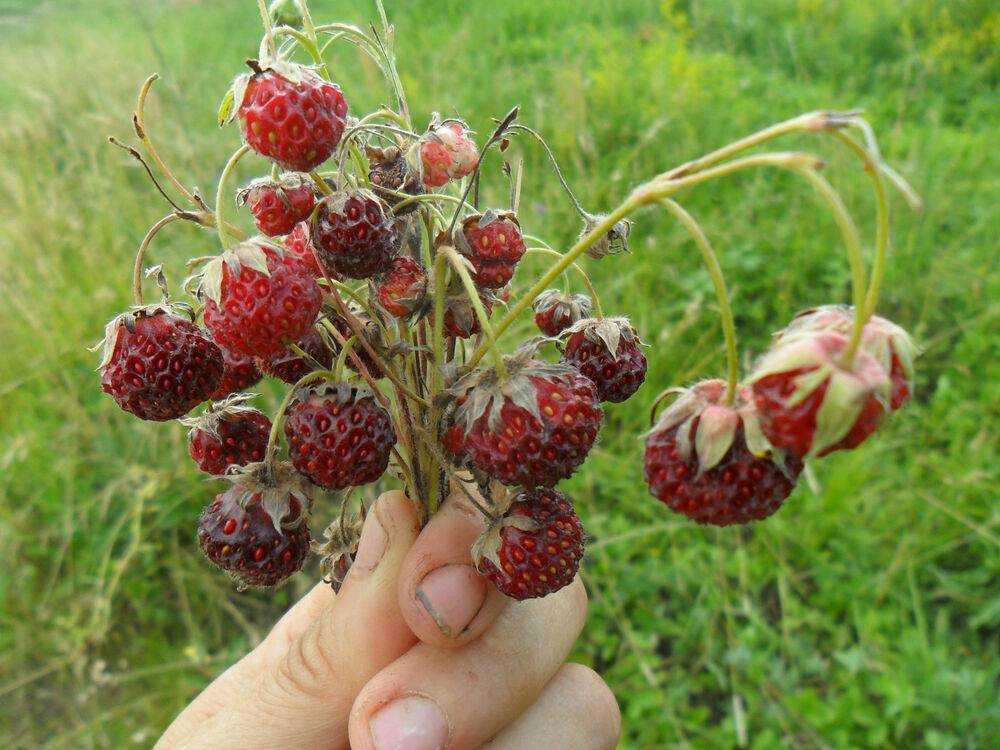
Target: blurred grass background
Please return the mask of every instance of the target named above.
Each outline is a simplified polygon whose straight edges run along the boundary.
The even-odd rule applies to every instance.
[[[722,371],[721,339],[709,283],[685,234],[659,214],[640,215],[631,257],[590,264],[608,310],[630,314],[650,345],[650,380],[630,404],[612,407],[604,439],[584,471],[567,484],[595,541],[584,566],[592,612],[574,657],[595,667],[613,687],[624,711],[624,747],[994,747],[1000,733],[997,457],[998,363],[998,54],[1000,11],[989,0],[685,0],[503,0],[386,0],[399,31],[400,65],[415,113],[462,113],[479,131],[517,102],[525,120],[547,134],[586,206],[607,210],[638,180],[769,123],[815,108],[866,108],[886,155],[926,198],[919,216],[894,199],[894,254],[880,311],[913,331],[924,346],[915,401],[861,448],[817,463],[818,491],[802,484],[779,514],[765,523],[721,532],[686,522],[649,497],[641,480],[640,443],[649,403],[661,388]],[[210,679],[257,640],[316,572],[275,593],[240,594],[202,561],[193,535],[197,514],[211,491],[188,463],[181,426],[144,424],[123,414],[100,392],[87,345],[98,339],[106,319],[127,305],[130,257],[146,226],[166,211],[137,166],[104,141],[109,133],[131,141],[129,118],[137,85],[153,70],[163,77],[150,100],[149,121],[171,164],[207,194],[238,133],[213,125],[218,100],[259,36],[252,1],[0,0],[0,648],[0,742],[14,748],[149,746],[171,717]],[[755,171],[680,197],[707,228],[730,276],[743,348],[750,357],[798,308],[848,298],[846,267],[832,222],[803,184],[786,175]],[[523,144],[527,168],[522,223],[564,247],[578,225],[537,149]],[[328,58],[356,114],[387,98],[375,69],[339,46]],[[831,156],[830,174],[871,236],[870,188],[858,168],[826,143],[803,137],[784,142]],[[183,258],[213,252],[213,236],[175,225],[153,251],[179,280]],[[366,21],[373,13],[366,1],[313,2],[318,19]]]

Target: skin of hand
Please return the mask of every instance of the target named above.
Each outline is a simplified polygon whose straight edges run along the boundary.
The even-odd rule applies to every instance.
[[[516,603],[495,591],[473,568],[468,548],[484,527],[481,515],[456,491],[421,531],[412,503],[400,492],[381,495],[368,512],[356,559],[338,595],[321,582],[287,612],[259,646],[217,678],[173,721],[155,747],[159,750],[286,748],[376,750],[527,750],[533,748],[573,748],[577,750],[604,750],[616,747],[620,730],[619,710],[613,694],[597,674],[585,666],[563,663],[586,618],[586,593],[580,580],[545,598]]]

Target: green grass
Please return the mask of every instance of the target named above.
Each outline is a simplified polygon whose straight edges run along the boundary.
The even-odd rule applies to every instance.
[[[914,332],[923,344],[916,399],[864,447],[817,463],[817,492],[802,484],[779,515],[760,525],[718,532],[688,523],[648,497],[641,480],[639,433],[658,389],[722,371],[721,337],[707,277],[680,228],[653,212],[638,217],[632,256],[590,264],[608,310],[630,314],[651,346],[649,382],[631,404],[611,408],[603,442],[584,471],[568,484],[595,542],[585,565],[591,617],[574,657],[599,669],[622,703],[626,747],[990,747],[1000,733],[997,456],[998,381],[997,148],[1000,13],[987,1],[678,0],[408,1],[387,2],[400,30],[401,66],[415,112],[460,112],[481,132],[513,104],[550,139],[585,204],[607,210],[639,180],[767,123],[818,107],[864,107],[881,137],[883,152],[926,198],[919,216],[894,199],[894,252],[881,311]],[[143,424],[124,415],[99,391],[90,345],[110,316],[128,303],[128,263],[145,227],[166,211],[135,164],[103,141],[107,133],[131,140],[128,120],[137,84],[154,69],[163,76],[150,105],[151,126],[174,164],[207,194],[238,135],[214,127],[216,103],[259,32],[253,2],[14,2],[0,2],[0,395],[0,732],[5,748],[148,746],[173,715],[215,674],[250,646],[309,580],[272,594],[239,594],[202,562],[192,534],[197,513],[210,491],[185,459],[181,426]],[[743,350],[752,355],[798,308],[847,298],[845,262],[833,224],[801,181],[757,171],[687,193],[680,199],[707,227],[731,279]],[[524,145],[528,170],[522,220],[532,231],[565,246],[579,227],[537,151]],[[785,146],[815,148],[831,159],[830,174],[870,235],[870,188],[856,168],[826,144],[801,136]],[[386,99],[375,70],[339,48],[331,63],[357,113]],[[173,226],[154,252],[178,280],[184,258],[214,251],[211,235]],[[316,2],[319,18],[366,19],[367,3]]]

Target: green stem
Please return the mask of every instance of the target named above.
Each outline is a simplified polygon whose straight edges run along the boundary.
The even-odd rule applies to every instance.
[[[238,162],[250,149],[249,145],[244,144],[230,157],[219,179],[217,189],[214,215],[220,242],[224,250],[228,248],[227,235],[228,227],[223,215],[223,209],[228,181]]]
[[[133,122],[136,133],[149,155],[157,165],[161,171],[180,193],[190,202],[200,208],[206,208],[203,202],[183,185],[163,160],[154,145],[145,122],[145,103],[152,84],[160,77],[154,73],[148,77],[140,88],[133,117]]]
[[[474,310],[486,339],[497,373],[501,380],[507,380],[508,374],[501,351],[497,343],[491,323],[480,298],[474,282],[456,250],[451,247],[443,247],[440,251],[446,255],[454,270],[458,275]]]
[[[846,134],[837,130],[833,135],[849,148],[862,160],[865,171],[872,180],[876,206],[876,220],[875,253],[872,268],[870,273],[864,307],[864,325],[874,313],[876,309],[887,264],[887,254],[890,241],[890,216],[886,189],[881,170],[866,148]]]
[[[257,0],[258,9],[260,14],[262,23],[265,33],[265,38],[268,50],[273,57],[276,53],[275,46],[274,30],[272,20],[266,4],[266,0]]]
[[[842,365],[849,370],[860,342],[865,322],[865,276],[863,255],[858,230],[845,205],[837,192],[828,181],[814,170],[808,169],[796,169],[796,171],[809,181],[830,207],[844,241],[852,276],[852,296],[855,309],[854,323],[849,343],[842,357]]]
[[[358,337],[351,335],[342,346],[333,369],[336,379],[342,379],[343,373],[347,358],[353,349]]]
[[[558,275],[611,229],[620,220],[627,217],[640,207],[659,201],[686,188],[745,169],[761,166],[770,166],[798,171],[812,171],[823,163],[812,155],[793,152],[775,152],[754,155],[735,160],[698,173],[675,179],[663,175],[639,186],[616,208],[579,239],[544,275],[511,306],[502,320],[494,326],[495,335],[500,337],[529,305],[534,298],[548,287]],[[466,366],[469,370],[480,361],[485,353],[485,347],[481,344],[470,357]]]
[[[663,199],[660,204],[676,217],[689,233],[698,247],[715,289],[719,307],[725,341],[728,373],[725,403],[730,406],[734,403],[738,384],[739,365],[735,325],[731,304],[723,273],[716,254],[700,225],[682,206],[670,199]]]
[[[183,218],[176,213],[170,213],[159,220],[149,229],[138,247],[133,267],[132,287],[134,304],[142,305],[142,276],[145,253],[152,240],[161,229],[174,221]]]
[[[323,195],[327,196],[334,195],[333,191],[323,178],[314,170],[309,173],[310,176],[317,188]]]

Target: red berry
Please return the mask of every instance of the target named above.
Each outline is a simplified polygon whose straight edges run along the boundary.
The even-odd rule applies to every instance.
[[[619,403],[631,397],[644,382],[647,369],[647,361],[640,348],[638,336],[625,318],[609,319],[584,319],[569,329],[569,336],[562,360],[573,365],[595,383],[601,401]]]
[[[391,315],[398,318],[408,317],[422,305],[427,293],[428,282],[427,273],[421,265],[409,257],[399,256],[392,260],[389,270],[380,278],[375,292],[380,305]]]
[[[421,143],[420,154],[423,171],[423,182],[428,188],[441,187],[451,180],[460,179],[472,173],[478,164],[479,158],[478,150],[468,131],[462,123],[453,121],[433,128]]]
[[[308,373],[316,369],[315,365],[293,351],[288,349],[274,359],[257,361],[259,367],[265,374],[278,378],[287,383],[294,384]],[[298,347],[304,351],[324,369],[329,369],[333,362],[333,353],[317,330],[313,328],[297,343]]]
[[[567,294],[551,288],[539,295],[533,303],[534,319],[537,326],[542,333],[551,337],[556,336],[580,320],[589,316],[592,305],[590,298],[582,294]]]
[[[473,265],[473,279],[478,286],[493,289],[503,288],[512,278],[517,264],[523,256],[526,248],[514,213],[490,211],[482,215],[473,215],[464,220],[460,232],[456,234],[456,247]]]
[[[423,194],[424,190],[419,172],[411,167],[399,148],[393,147],[386,149],[367,147],[366,152],[370,164],[369,179],[373,191],[393,209],[395,215],[400,216],[411,213],[419,208],[419,203],[414,201],[399,209],[396,205],[405,199],[396,193],[404,193],[411,196]]]
[[[102,390],[112,396],[121,408],[145,420],[164,421],[182,417],[195,406],[208,399],[218,386],[223,376],[223,357],[219,347],[194,324],[160,307],[148,307],[114,318],[106,328],[100,372]]]
[[[378,479],[385,472],[396,437],[390,415],[374,399],[370,393],[347,385],[322,385],[304,389],[288,408],[284,430],[288,441],[290,458],[296,469],[316,485],[338,490],[370,483]]]
[[[754,401],[763,433],[773,445],[801,458],[825,455],[836,450],[854,448],[866,439],[881,423],[891,387],[887,374],[873,357],[862,350],[857,351],[850,369],[843,368],[841,358],[848,345],[848,337],[833,331],[820,331],[793,337],[778,345],[759,363],[750,379]]]
[[[356,279],[364,279],[387,271],[400,245],[400,236],[388,210],[378,197],[367,191],[344,191],[321,201],[312,235],[321,266],[330,273]]]
[[[203,271],[201,286],[206,298],[204,315],[205,323],[217,343],[234,354],[269,359],[281,354],[290,343],[298,341],[309,329],[315,320],[321,305],[322,293],[314,278],[308,274],[298,261],[271,246],[252,239],[226,252],[209,263]]]
[[[216,496],[215,500],[203,510],[199,521],[198,532],[200,546],[208,559],[229,574],[239,586],[268,587],[278,584],[300,569],[309,551],[311,538],[303,513],[303,496],[286,491],[282,497],[275,490],[265,491],[237,484],[228,490]],[[270,504],[281,509],[276,520],[268,509]]]
[[[604,416],[593,383],[571,367],[534,360],[514,362],[509,369],[509,377],[501,384],[492,370],[474,372],[459,382],[451,393],[459,400],[454,422],[444,442],[446,448],[488,476],[508,485],[518,485],[528,488],[541,486],[550,487],[562,479],[569,477],[584,460],[595,441]]]
[[[315,201],[312,183],[297,174],[283,175],[278,181],[267,178],[256,180],[239,192],[238,201],[241,205],[248,205],[255,219],[255,224],[262,233],[271,237],[285,235],[292,231],[296,224],[310,217]]]
[[[218,401],[236,393],[249,389],[258,383],[262,379],[262,374],[251,357],[243,357],[231,354],[228,350],[220,348],[223,356],[223,373],[218,385],[210,396],[211,400]]]
[[[271,424],[270,419],[259,410],[242,406],[240,401],[233,404],[223,404],[190,421],[184,422],[192,427],[188,433],[189,453],[201,471],[214,475],[226,474],[230,466],[241,466],[262,461],[265,456]]]
[[[244,138],[249,146],[258,153],[275,161],[283,168],[299,172],[309,172],[328,159],[337,147],[343,134],[348,106],[339,88],[302,67],[283,64],[281,73],[274,69],[258,70],[250,77],[239,103],[238,114],[241,119]]]
[[[299,263],[312,277],[321,278],[324,274],[316,259],[311,238],[311,230],[308,221],[303,221],[298,223],[284,239],[282,243],[287,256],[289,256]],[[340,278],[334,275],[330,278]]]
[[[919,352],[911,337],[901,327],[882,317],[872,315],[862,331],[861,348],[874,357],[889,374],[891,389],[888,406],[891,411],[897,410],[911,397],[914,375],[913,361]],[[786,328],[775,336],[775,346],[798,335],[811,332],[830,330],[850,337],[854,323],[855,312],[853,307],[842,305],[826,305],[800,312]]]
[[[515,496],[510,508],[477,542],[473,549],[473,557],[479,570],[506,596],[519,600],[542,597],[555,592],[572,582],[578,570],[584,549],[584,532],[579,519],[568,498],[554,489],[537,489],[522,492]]]
[[[665,413],[646,439],[645,460],[645,479],[653,495],[673,510],[699,522],[719,526],[742,524],[768,517],[779,509],[794,487],[802,466],[801,460],[794,456],[780,457],[783,467],[772,459],[773,451],[761,438],[752,408],[741,400],[733,406],[724,405],[725,382],[710,379],[684,391]]]

